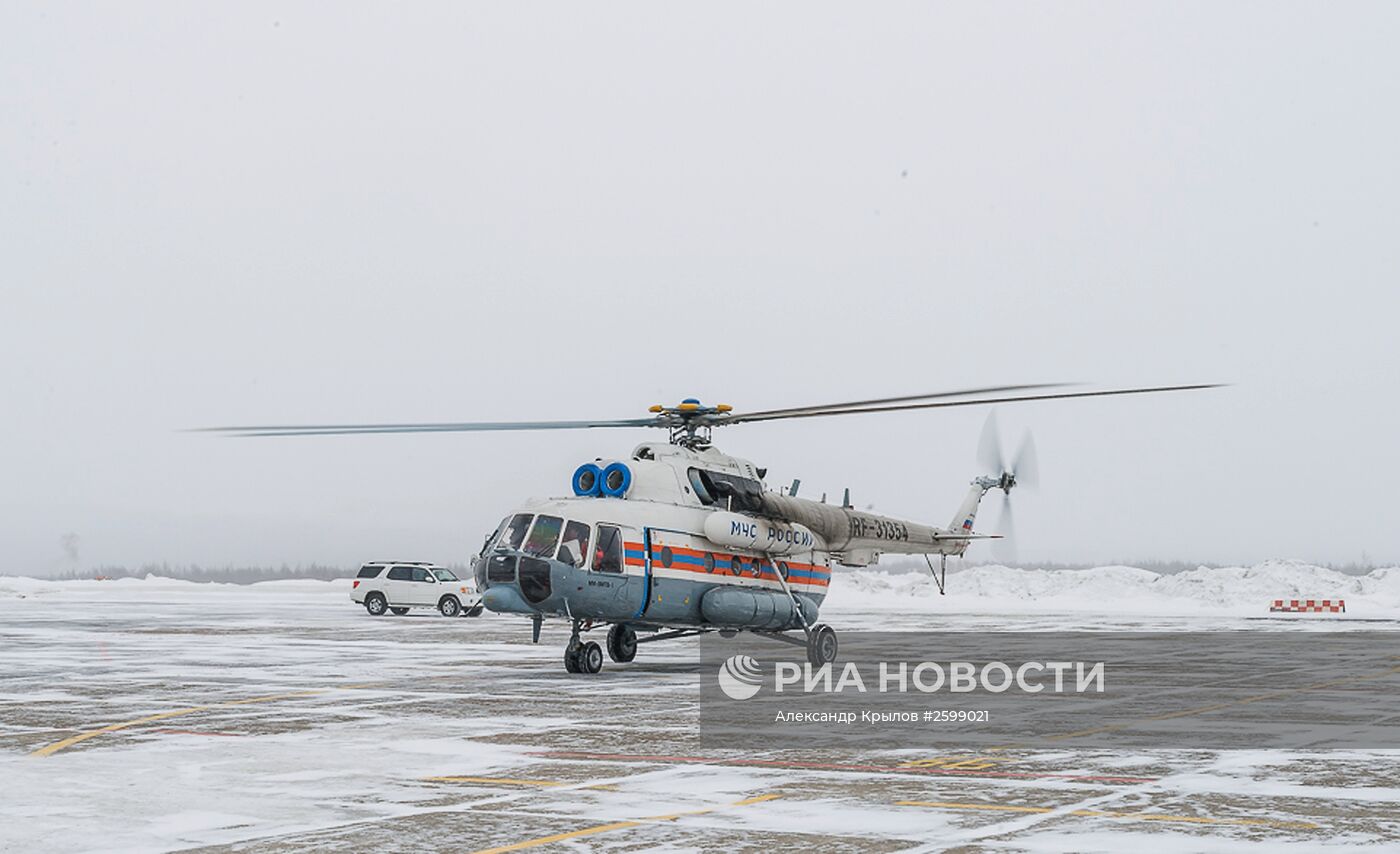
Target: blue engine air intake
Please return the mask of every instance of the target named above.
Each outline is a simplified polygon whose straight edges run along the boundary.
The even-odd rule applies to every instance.
[[[629,488],[631,483],[632,477],[629,466],[621,462],[615,462],[610,464],[602,471],[600,479],[602,495],[614,497],[623,497]]]
[[[578,467],[572,476],[572,487],[575,495],[582,497],[599,495],[603,479],[603,473],[598,466],[592,463],[587,463]]]

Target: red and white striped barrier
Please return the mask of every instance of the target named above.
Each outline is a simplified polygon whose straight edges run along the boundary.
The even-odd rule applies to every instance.
[[[1345,600],[1314,600],[1310,599],[1306,600],[1284,600],[1280,599],[1273,602],[1269,612],[1292,613],[1317,613],[1322,612],[1345,613]]]

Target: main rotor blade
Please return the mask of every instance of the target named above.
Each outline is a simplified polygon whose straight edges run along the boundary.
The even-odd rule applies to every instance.
[[[778,417],[792,417],[799,413],[817,413],[837,409],[872,406],[973,395],[1065,387],[1074,384],[1066,383],[1041,383],[974,388],[925,394],[826,404],[817,404],[798,407],[757,411],[736,414],[726,419],[726,423],[733,423],[751,420],[760,420]]]
[[[656,426],[657,422],[652,418],[606,421],[477,422],[334,425],[276,425],[199,428],[190,432],[214,432],[236,437],[254,437],[410,433],[550,430]]]
[[[880,407],[862,407],[781,414],[759,417],[737,417],[721,423],[734,423],[740,420],[749,421],[760,421],[829,416],[836,415],[876,413],[1031,401],[1082,398],[1206,389],[1222,387],[1226,384],[1195,384],[1188,385],[1107,390],[1102,391],[1062,393],[1011,397],[920,403]]]

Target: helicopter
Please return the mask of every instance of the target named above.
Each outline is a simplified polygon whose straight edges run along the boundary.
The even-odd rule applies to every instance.
[[[799,496],[800,480],[775,492],[766,486],[766,469],[714,446],[713,430],[755,422],[1208,389],[1218,383],[1081,391],[1052,391],[1067,383],[996,386],[788,408],[737,412],[730,405],[704,405],[696,398],[650,407],[647,417],[614,420],[262,426],[201,428],[231,436],[263,437],[440,432],[518,431],[647,427],[665,430],[668,440],[639,443],[627,458],[598,458],[580,464],[570,476],[571,495],[526,501],[506,515],[471,562],[483,605],[494,612],[527,616],[532,622],[532,641],[538,644],[544,619],[566,619],[572,627],[563,662],[568,673],[597,674],[603,666],[603,646],[582,636],[605,627],[607,655],[616,663],[633,662],[640,644],[717,632],[727,637],[743,631],[802,647],[815,667],[835,661],[840,647],[834,629],[818,620],[835,565],[864,568],[888,554],[923,556],[941,594],[946,592],[947,557],[963,555],[972,542],[1001,536],[973,531],[979,506],[988,492],[1001,489],[1004,498],[1033,475],[1035,446],[1027,441],[1013,462],[1006,462],[990,418],[979,449],[980,466],[989,471],[976,477],[946,527],[875,514],[852,506],[848,489],[839,505]]]

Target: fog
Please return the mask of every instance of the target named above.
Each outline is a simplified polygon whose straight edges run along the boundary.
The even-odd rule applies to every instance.
[[[515,4],[10,3],[0,7],[0,392],[0,571],[35,574],[150,561],[269,565],[393,558],[461,562],[522,498],[565,493],[575,465],[658,437],[641,430],[233,440],[181,430],[221,424],[625,418],[691,396],[743,410],[1026,381],[1119,385],[1224,381],[1230,388],[1182,394],[1000,406],[1008,445],[1030,428],[1040,450],[1041,488],[1014,496],[1022,560],[1400,561],[1392,489],[1400,465],[1395,326],[1400,251],[1400,8],[1392,4]],[[945,525],[973,475],[983,410],[970,408],[737,426],[716,434],[719,447],[768,467],[772,487],[802,477],[804,495],[850,488],[857,506]],[[995,501],[978,526],[996,529]]]

